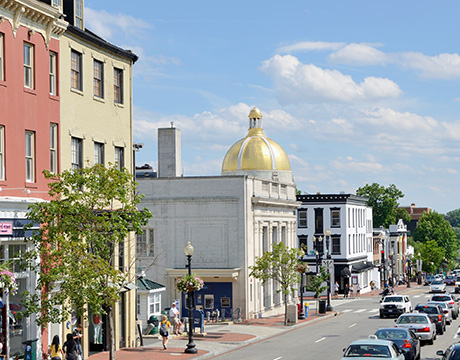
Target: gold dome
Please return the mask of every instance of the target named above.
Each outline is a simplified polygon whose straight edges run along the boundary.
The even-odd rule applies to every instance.
[[[261,125],[261,120],[262,116],[260,110],[254,106],[249,115],[250,126],[247,136],[237,142],[230,148],[225,156],[222,167],[222,173],[228,172],[261,170],[284,171],[291,171],[290,163],[287,155],[280,145],[274,141],[266,137],[263,132]]]

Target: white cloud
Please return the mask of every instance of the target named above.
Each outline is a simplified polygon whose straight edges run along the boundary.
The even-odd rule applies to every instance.
[[[335,170],[340,173],[344,174],[349,173],[378,173],[382,171],[383,165],[375,161],[361,161],[354,159],[351,157],[344,158],[340,157],[335,160],[331,161],[330,166]]]
[[[445,53],[434,56],[429,56],[416,52],[408,52],[400,54],[402,65],[419,71],[421,72],[422,76],[430,78],[438,78],[445,79],[460,78],[460,55],[456,53],[452,54]]]
[[[382,65],[389,61],[389,56],[382,51],[378,50],[374,47],[375,45],[364,44],[360,44],[352,43],[329,55],[328,60],[334,63],[339,63],[351,65]]]
[[[333,42],[311,41],[305,41],[303,42],[299,42],[294,44],[288,45],[283,46],[278,49],[277,48],[277,52],[284,53],[289,53],[297,51],[314,51],[333,50],[337,50],[344,46],[346,43],[338,42]]]
[[[401,90],[398,85],[389,79],[372,77],[365,78],[363,82],[358,84],[349,75],[345,75],[336,70],[331,70],[323,69],[311,64],[303,64],[295,57],[291,55],[277,55],[263,62],[261,69],[272,77],[274,81],[278,96],[283,103],[299,103],[315,101],[331,101],[350,102],[362,100],[364,101],[399,97]]]

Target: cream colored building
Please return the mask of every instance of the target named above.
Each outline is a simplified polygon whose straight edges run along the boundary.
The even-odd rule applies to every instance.
[[[231,147],[224,159],[221,176],[193,177],[178,177],[174,166],[165,167],[173,170],[169,173],[162,171],[159,178],[147,179],[138,178],[139,190],[145,197],[140,207],[147,207],[153,214],[147,233],[153,233],[146,247],[154,250],[138,253],[138,269],[144,271],[146,277],[166,285],[167,293],[161,306],[168,308],[173,300],[179,299],[181,314],[186,314],[184,297],[175,288],[176,279],[186,273],[184,247],[189,240],[195,249],[192,258],[192,272],[205,280],[205,288],[196,293],[195,305],[206,313],[218,310],[228,318],[237,315],[237,309],[241,310],[242,319],[284,313],[282,296],[276,292],[278,286],[270,281],[265,287],[257,280],[249,276],[249,267],[255,264],[255,258],[272,249],[273,244],[281,241],[290,247],[296,246],[296,210],[300,203],[296,201],[296,191],[288,158],[281,146],[264,135],[262,128],[262,114],[254,107],[249,116],[249,128],[248,135]],[[159,129],[159,141],[167,132],[169,150],[159,148],[159,168],[163,169],[161,162],[172,160],[162,158],[166,154],[174,154],[176,162],[180,160],[180,133],[178,129]],[[155,266],[147,268],[153,257],[157,260]]]
[[[122,49],[104,40],[85,28],[83,0],[63,2],[66,19],[70,24],[61,39],[60,47],[59,94],[61,102],[61,119],[59,132],[60,148],[60,170],[90,166],[97,163],[107,165],[117,163],[120,168],[124,167],[133,173],[132,75],[133,67],[138,57],[130,51]],[[128,291],[122,294],[122,301],[113,308],[115,328],[115,348],[136,346],[136,300],[135,291]],[[82,321],[84,337],[83,341],[84,357],[88,357],[89,351],[101,351],[107,349],[106,318],[102,317],[102,323],[90,314],[88,320]],[[135,247],[134,234],[125,242],[123,261],[126,269],[135,255]],[[62,333],[63,337],[81,319],[71,319],[70,325],[66,323]],[[131,267],[131,280],[135,284],[135,272]]]

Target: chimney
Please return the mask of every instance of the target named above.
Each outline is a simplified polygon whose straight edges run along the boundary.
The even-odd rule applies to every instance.
[[[170,128],[158,128],[158,177],[180,177],[182,168],[181,161],[181,133],[180,129],[174,128],[172,122]]]

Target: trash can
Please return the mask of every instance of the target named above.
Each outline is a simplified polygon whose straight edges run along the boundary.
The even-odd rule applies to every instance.
[[[325,314],[326,312],[326,300],[319,300],[319,307],[318,312],[321,314]]]
[[[308,318],[309,316],[309,303],[307,303],[309,302],[305,303],[305,318]]]
[[[22,344],[26,345],[25,346],[24,359],[27,360],[37,360],[37,344],[38,338],[36,339],[23,341]]]

